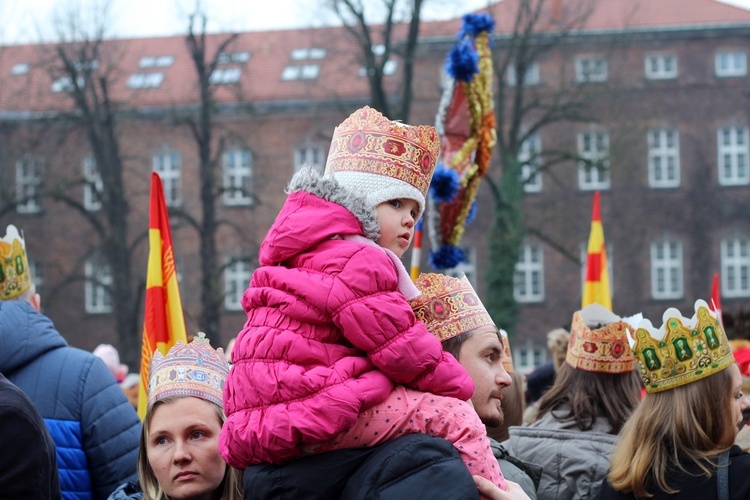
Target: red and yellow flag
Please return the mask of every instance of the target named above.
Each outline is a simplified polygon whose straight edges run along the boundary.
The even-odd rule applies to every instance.
[[[588,245],[585,280],[582,301],[582,308],[596,302],[611,311],[612,306],[608,267],[603,228],[600,215],[600,194],[597,190],[594,194],[590,235]]]
[[[152,171],[149,216],[149,256],[147,270],[147,277],[139,390],[138,395],[138,413],[142,421],[145,416],[147,405],[147,394],[150,362],[153,354],[157,349],[164,355],[179,340],[186,342],[186,331],[173,251],[172,239],[162,182],[158,174]]]

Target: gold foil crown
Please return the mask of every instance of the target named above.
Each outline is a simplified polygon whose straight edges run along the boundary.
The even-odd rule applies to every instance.
[[[188,344],[178,341],[169,351],[165,357],[157,350],[151,360],[148,395],[148,405],[165,398],[190,396],[200,398],[222,406],[222,395],[224,383],[229,371],[228,364],[221,348],[214,351],[204,333],[200,332],[196,338]]]
[[[653,327],[650,321],[644,320],[638,325],[633,342],[633,350],[638,363],[639,371],[647,392],[655,393],[681,386],[706,377],[723,370],[735,362],[728,340],[721,324],[710,310],[706,302],[698,299],[694,304],[695,314],[691,319],[684,318],[678,309],[670,308],[663,313],[663,326],[658,330]]]
[[[8,225],[5,236],[0,240],[0,300],[8,300],[16,298],[28,290],[31,284],[31,279],[24,239],[20,235],[18,229],[13,225]]]
[[[629,345],[627,333],[631,327],[619,317],[599,304],[594,303],[574,313],[566,358],[566,362],[574,368],[586,371],[601,373],[625,373],[633,370],[635,366],[635,359]]]
[[[460,279],[434,273],[421,273],[415,281],[415,285],[422,294],[410,302],[415,314],[441,342],[483,326],[496,326],[465,275]]]
[[[383,189],[390,191],[382,196],[375,194],[374,205],[398,197],[406,197],[417,200],[420,204],[420,209],[424,211],[425,199],[440,150],[440,140],[435,128],[427,125],[413,126],[389,120],[375,109],[365,106],[352,114],[334,130],[326,165],[326,175],[334,175],[336,179],[369,197]],[[393,181],[405,184],[401,190],[395,188]],[[395,194],[404,195],[387,198]]]

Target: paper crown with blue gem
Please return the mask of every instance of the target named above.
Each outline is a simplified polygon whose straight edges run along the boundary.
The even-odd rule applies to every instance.
[[[23,294],[31,285],[31,279],[24,239],[23,239],[15,225],[8,225],[5,236],[0,240],[0,300],[11,300]]]
[[[228,364],[221,348],[213,349],[204,333],[200,332],[196,338],[188,344],[178,341],[168,352],[166,357],[156,350],[151,361],[148,394],[148,405],[169,397],[183,397],[188,396],[200,398],[222,406],[222,395],[224,383],[229,371]]]
[[[690,319],[683,317],[679,310],[670,307],[663,313],[663,324],[659,330],[655,329],[650,321],[645,319],[640,322],[635,333],[635,338],[630,340],[637,360],[639,371],[647,392],[654,393],[682,386],[709,376],[723,370],[735,362],[732,351],[721,323],[703,300],[697,300],[694,305],[695,315]]]

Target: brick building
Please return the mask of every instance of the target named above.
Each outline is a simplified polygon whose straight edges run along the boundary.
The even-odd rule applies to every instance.
[[[723,309],[730,312],[747,304],[750,293],[750,148],[747,92],[750,12],[712,0],[608,0],[595,3],[585,23],[533,63],[523,78],[528,95],[551,93],[563,86],[586,90],[589,120],[561,121],[539,130],[521,146],[520,158],[555,149],[605,163],[609,170],[584,169],[574,159],[537,174],[525,187],[524,218],[530,231],[523,244],[516,274],[516,298],[523,306],[512,342],[517,364],[526,369],[546,358],[545,332],[568,323],[581,301],[582,267],[590,224],[592,192],[601,191],[603,224],[611,264],[614,311],[622,315],[642,312],[659,326],[663,309],[674,305],[687,314],[696,298],[708,298],[713,272],[721,272]],[[369,101],[369,88],[344,27],[240,33],[222,55],[212,77],[219,112],[215,136],[224,145],[218,174],[227,189],[216,205],[222,223],[218,233],[220,257],[230,264],[223,272],[222,345],[241,328],[244,317],[238,301],[253,269],[258,245],[282,204],[284,185],[301,162],[323,165],[332,129],[349,113]],[[23,229],[45,310],[71,344],[92,350],[99,342],[117,342],[106,284],[112,275],[97,252],[97,236],[76,208],[46,195],[62,188],[86,210],[96,212],[96,166],[84,131],[54,118],[73,109],[68,93],[71,81],[50,72],[47,64],[53,45],[0,47],[0,227],[12,222]],[[176,118],[198,105],[196,78],[183,36],[106,41],[106,58],[96,63],[111,70],[111,95],[120,108],[118,135],[124,160],[133,273],[145,281],[149,170],[161,172],[171,209],[197,217],[199,210],[197,151],[189,129]],[[461,22],[455,21],[422,23],[410,123],[433,123],[441,93],[441,67]],[[172,228],[188,331],[198,330],[200,264],[195,232],[185,218],[172,216]],[[482,297],[487,293],[482,272],[488,259],[486,235],[491,219],[491,193],[480,188],[478,217],[462,240],[470,260],[463,266]],[[510,43],[518,0],[504,0],[491,8],[497,22],[494,52],[500,62]],[[550,21],[537,36],[548,36],[577,0],[547,0]],[[396,97],[402,62],[397,57],[387,66],[386,87]],[[209,47],[217,47],[227,35],[209,35]],[[83,175],[91,184],[69,183]],[[528,162],[525,176],[534,171],[534,161]]]

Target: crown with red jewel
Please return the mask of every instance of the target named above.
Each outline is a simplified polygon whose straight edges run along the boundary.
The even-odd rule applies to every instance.
[[[8,300],[16,298],[28,290],[31,285],[31,278],[24,240],[15,225],[7,225],[6,234],[0,241],[0,300]]]
[[[644,319],[639,323],[633,342],[633,351],[638,363],[639,371],[647,392],[654,393],[678,387],[709,376],[726,368],[735,362],[727,337],[721,323],[703,300],[697,300],[694,305],[695,315],[689,319],[682,316],[679,310],[670,307],[663,313],[663,326],[656,330],[648,319]]]
[[[627,333],[631,327],[619,317],[599,304],[593,303],[574,313],[566,358],[566,362],[574,368],[586,371],[602,373],[625,373],[633,370],[635,366],[635,360],[632,351],[629,346]]]

